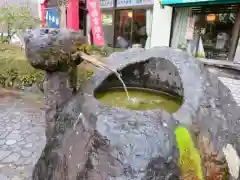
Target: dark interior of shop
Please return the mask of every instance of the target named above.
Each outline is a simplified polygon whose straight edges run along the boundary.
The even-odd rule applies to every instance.
[[[147,38],[146,29],[146,10],[144,9],[137,9],[135,10],[120,10],[116,11],[116,47],[126,48],[134,44],[140,44],[143,48],[144,46]]]
[[[234,53],[236,49],[239,34],[238,32],[236,36],[236,31],[239,32],[239,27],[236,27],[237,17],[239,5],[225,5],[223,6],[212,6],[193,7],[192,10],[193,14],[195,17],[195,31],[194,33],[198,35],[198,41],[198,45],[197,49],[201,48],[200,46],[202,42],[202,44],[205,54],[205,58],[210,59],[226,60],[229,59],[230,61],[233,56],[234,58]]]

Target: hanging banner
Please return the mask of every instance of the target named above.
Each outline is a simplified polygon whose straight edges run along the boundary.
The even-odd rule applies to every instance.
[[[192,16],[191,15],[188,19],[188,25],[186,33],[186,39],[189,40],[193,40],[194,32],[194,27],[195,23],[194,25],[195,21],[194,23],[194,17]]]
[[[46,13],[47,15],[46,8],[47,6],[46,1],[42,1],[41,5],[40,3],[41,9],[41,15],[42,27],[46,27]]]
[[[88,0],[87,5],[88,10],[91,24],[93,39],[93,43],[97,46],[104,46],[104,36],[102,24],[100,8],[100,0]]]

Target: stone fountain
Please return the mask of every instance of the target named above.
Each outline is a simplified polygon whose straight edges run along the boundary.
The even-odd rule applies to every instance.
[[[37,29],[25,34],[26,50],[26,55],[30,63],[34,67],[45,71],[45,81],[44,90],[47,108],[46,115],[46,132],[47,142],[41,156],[35,166],[32,179],[37,180],[163,180],[176,180],[181,178],[178,166],[178,149],[175,142],[174,129],[179,125],[185,126],[191,133],[200,152],[203,163],[204,175],[206,179],[220,179],[226,174],[226,159],[223,152],[224,147],[229,143],[240,155],[240,110],[227,87],[220,82],[217,77],[209,73],[200,62],[186,53],[179,50],[166,47],[158,47],[146,50],[140,48],[130,49],[124,52],[114,53],[105,60],[106,64],[113,69],[120,71],[127,87],[143,87],[166,92],[183,98],[184,102],[177,112],[171,114],[161,109],[142,111],[135,111],[102,104],[93,96],[98,90],[108,87],[112,87],[121,85],[114,73],[104,70],[99,70],[76,92],[74,73],[78,64],[82,62],[82,56],[72,56],[80,45],[86,43],[86,39],[74,31],[66,30]],[[237,179],[238,172],[234,171],[227,179]]]

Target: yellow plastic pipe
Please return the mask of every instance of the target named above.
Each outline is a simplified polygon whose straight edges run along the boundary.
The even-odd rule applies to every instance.
[[[175,131],[176,141],[179,152],[179,159],[178,164],[179,162],[179,168],[181,172],[181,176],[184,177],[189,177],[185,179],[192,179],[203,180],[203,173],[201,165],[201,159],[200,154],[196,148],[195,149],[194,143],[192,139],[191,135],[187,129],[184,127],[180,126],[175,129]]]

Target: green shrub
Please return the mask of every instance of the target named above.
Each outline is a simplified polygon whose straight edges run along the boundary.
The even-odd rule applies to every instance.
[[[0,44],[0,86],[5,87],[9,87],[20,88],[24,86],[30,86],[34,84],[39,85],[41,88],[44,80],[44,72],[39,70],[37,70],[30,66],[30,65],[26,59],[25,56],[24,52],[20,47],[9,44]],[[81,68],[80,70],[79,68],[78,79],[78,85],[79,85],[90,77],[93,73],[93,71],[87,70],[83,68]]]

